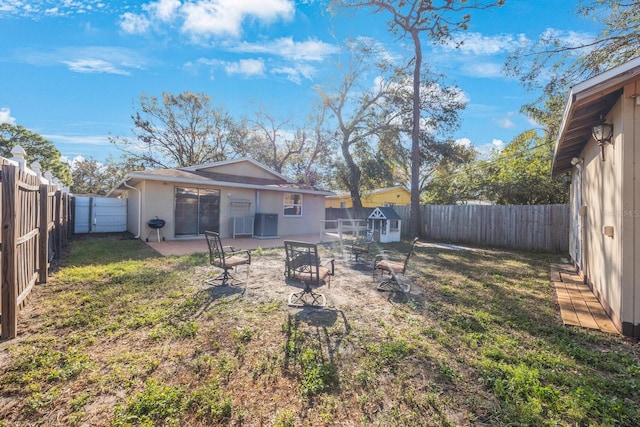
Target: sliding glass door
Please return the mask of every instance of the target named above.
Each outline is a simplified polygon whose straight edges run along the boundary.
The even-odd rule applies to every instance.
[[[180,187],[176,187],[175,196],[175,232],[176,236],[204,234],[205,229],[206,230],[219,232],[220,202],[220,191],[209,189]]]

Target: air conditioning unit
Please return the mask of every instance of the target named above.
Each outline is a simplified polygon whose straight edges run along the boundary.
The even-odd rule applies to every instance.
[[[274,213],[255,213],[254,230],[254,236],[258,238],[278,238],[278,214]]]

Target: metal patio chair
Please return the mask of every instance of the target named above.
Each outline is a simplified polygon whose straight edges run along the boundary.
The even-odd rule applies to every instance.
[[[205,280],[208,284],[213,285],[218,284],[222,285],[233,284],[240,284],[244,282],[237,279],[231,275],[229,271],[241,265],[247,265],[247,277],[249,274],[249,270],[251,262],[251,253],[247,250],[235,250],[230,246],[223,246],[218,232],[205,231],[205,236],[209,251],[210,264],[223,270],[221,274],[214,278],[210,278]]]
[[[372,231],[367,231],[366,237],[358,239],[351,245],[350,250],[350,259],[354,259],[356,264],[367,263],[360,258],[365,258],[369,255],[373,241],[373,235]]]
[[[324,295],[313,291],[313,287],[319,287],[321,282],[326,282],[330,287],[330,279],[334,274],[334,259],[330,260],[323,265],[320,264],[320,259],[318,255],[317,245],[305,242],[291,241],[284,241],[285,249],[285,275],[287,279],[302,282],[304,286],[303,290],[291,293],[288,300],[289,306],[307,306],[324,307],[326,304],[326,299]]]
[[[378,284],[377,289],[381,291],[401,292],[406,293],[410,291],[410,284],[403,281],[398,281],[398,275],[405,275],[409,259],[413,254],[418,238],[414,238],[410,248],[403,260],[400,260],[389,258],[386,251],[375,256],[372,276],[375,281],[376,272],[379,272],[383,276],[383,280]],[[389,278],[385,279],[384,278],[385,273],[389,274]]]

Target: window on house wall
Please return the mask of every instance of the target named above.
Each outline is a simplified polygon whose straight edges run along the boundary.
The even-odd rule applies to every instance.
[[[340,208],[346,208],[346,203],[345,201],[341,201],[340,204]]]
[[[302,203],[303,199],[302,194],[298,193],[285,193],[284,198],[284,216],[302,216]]]

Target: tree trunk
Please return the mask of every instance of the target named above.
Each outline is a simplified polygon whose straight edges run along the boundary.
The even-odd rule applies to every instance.
[[[343,156],[347,164],[349,171],[351,177],[348,183],[348,186],[353,204],[354,208],[362,208],[362,203],[359,190],[360,188],[361,171],[357,165],[354,161],[349,151],[350,145],[347,138],[342,144],[342,150]]]
[[[410,216],[410,231],[411,237],[420,237],[420,165],[421,161],[420,148],[420,119],[421,115],[420,104],[421,67],[422,59],[422,55],[421,44],[418,30],[413,30],[411,34],[414,43],[415,51],[413,81],[413,113],[411,155],[411,193]]]

